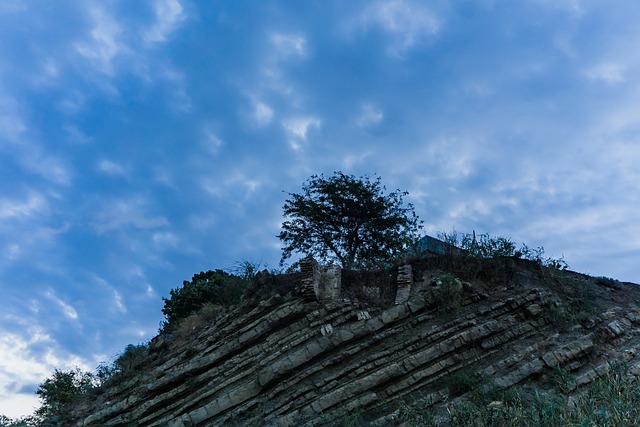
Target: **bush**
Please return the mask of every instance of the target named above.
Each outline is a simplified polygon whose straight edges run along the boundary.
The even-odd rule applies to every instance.
[[[435,283],[437,287],[434,293],[440,311],[442,311],[451,316],[456,315],[459,311],[461,307],[463,290],[463,286],[461,281],[455,277],[449,274],[444,274],[435,279]]]
[[[36,418],[32,416],[25,417],[18,419],[13,419],[3,415],[0,415],[0,427],[34,427],[42,424]]]
[[[176,326],[178,321],[198,312],[205,304],[209,303],[227,307],[238,303],[249,281],[219,269],[212,271],[203,272],[194,275],[191,282],[184,281],[182,287],[170,290],[170,298],[163,298],[164,304],[162,311],[166,318],[161,329],[166,330]]]
[[[475,232],[471,233],[459,233],[454,231],[450,232],[442,232],[438,233],[438,238],[451,245],[463,250],[466,255],[478,258],[495,258],[512,257],[525,259],[536,262],[541,265],[559,270],[565,270],[569,268],[568,263],[562,257],[558,258],[544,257],[545,250],[542,246],[535,248],[531,248],[523,243],[521,247],[517,248],[516,244],[509,238],[499,236],[493,237],[486,233],[476,236]]]
[[[55,369],[53,376],[47,379],[40,385],[36,393],[40,398],[42,402],[42,406],[36,411],[36,416],[44,420],[49,420],[62,419],[67,412],[66,408],[76,402],[90,390],[94,387],[94,378],[92,374],[88,372],[83,372],[78,368],[67,371],[62,371]]]
[[[103,386],[114,381],[121,380],[130,376],[138,370],[144,363],[147,359],[149,352],[149,348],[148,344],[141,344],[137,345],[129,344],[121,354],[110,364],[101,364],[97,367],[95,377],[99,386]]]

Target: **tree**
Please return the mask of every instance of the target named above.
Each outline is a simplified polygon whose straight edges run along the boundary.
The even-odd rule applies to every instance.
[[[42,401],[42,406],[36,411],[36,415],[44,419],[57,418],[64,416],[66,407],[75,402],[82,396],[86,394],[93,386],[93,376],[89,373],[76,368],[68,371],[55,370],[52,378],[48,378],[40,385],[36,393]]]
[[[359,178],[336,171],[331,177],[313,175],[302,185],[302,194],[290,193],[283,207],[283,213],[286,219],[282,225],[282,230],[278,236],[285,245],[281,263],[291,256],[294,251],[314,256],[324,261],[337,261],[345,268],[377,266],[402,254],[417,240],[417,231],[421,228],[421,224],[413,209],[413,205],[403,203],[403,197],[409,193],[398,190],[385,195],[386,188],[382,185],[380,177],[371,178],[367,175]]]

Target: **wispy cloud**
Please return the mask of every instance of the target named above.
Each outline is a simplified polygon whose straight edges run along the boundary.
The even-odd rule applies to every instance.
[[[437,34],[443,25],[440,19],[422,3],[402,0],[393,0],[391,1],[378,1],[366,7],[359,18],[361,23],[366,28],[371,27],[380,29],[390,36],[388,47],[389,53],[402,58],[408,50]]]
[[[262,101],[258,99],[252,99],[251,103],[253,108],[252,109],[252,115],[251,113],[252,122],[258,127],[263,127],[269,124],[272,120],[274,116],[274,111],[269,105]]]
[[[362,105],[360,113],[356,119],[356,123],[359,127],[364,128],[368,128],[374,126],[378,124],[383,120],[384,116],[383,111],[372,104],[366,103]]]
[[[25,199],[19,200],[7,200],[9,199],[0,200],[0,219],[9,219],[13,218],[20,219],[27,219],[34,215],[43,213],[47,208],[48,204],[46,200],[41,194],[33,193]]]
[[[44,295],[49,299],[59,306],[65,316],[72,320],[77,320],[78,316],[77,312],[72,306],[61,299],[57,296],[56,296],[54,292],[50,290]]]
[[[207,153],[212,155],[216,155],[220,149],[224,144],[224,142],[219,136],[214,126],[208,124],[203,126],[203,130],[202,131],[203,137],[201,145]]]
[[[120,39],[122,33],[122,29],[115,19],[107,12],[95,4],[90,11],[90,15],[93,21],[93,27],[87,40],[79,41],[75,43],[75,48],[78,54],[89,60],[97,71],[110,75],[114,74],[114,66],[113,61],[117,56],[129,52],[128,48]]]
[[[117,163],[107,159],[103,159],[98,162],[97,166],[97,170],[108,175],[116,177],[118,176],[126,179],[130,179],[130,173],[127,167],[125,167]]]
[[[320,129],[321,125],[320,119],[313,117],[294,117],[283,121],[282,124],[284,128],[290,136],[289,143],[292,149],[299,150],[302,148],[302,144],[307,141],[309,133],[312,129]]]
[[[0,364],[0,413],[12,417],[18,417],[30,413],[40,404],[35,393],[38,384],[42,383],[46,377],[50,376],[54,368],[65,370],[77,367],[88,370],[93,368],[89,363],[75,355],[62,352],[55,340],[40,326],[30,325],[25,336],[6,331],[0,330],[0,353],[2,357]],[[36,349],[47,348],[44,352]]]
[[[156,21],[151,28],[144,32],[144,37],[147,41],[156,43],[166,41],[169,34],[177,27],[179,23],[185,19],[182,6],[178,0],[160,0],[155,2],[154,9]]]
[[[276,33],[271,36],[271,39],[278,53],[281,58],[299,57],[301,58],[307,55],[306,39],[303,36],[295,34],[286,34]]]
[[[585,73],[586,77],[592,80],[598,80],[610,85],[621,83],[625,82],[624,72],[625,74],[625,69],[622,65],[613,63],[603,63],[588,69]]]
[[[167,226],[170,222],[162,215],[150,215],[146,213],[147,208],[145,200],[139,198],[128,200],[114,200],[107,202],[100,211],[96,213],[95,220],[95,228],[100,234],[112,231],[120,230],[127,227],[133,227],[139,229],[153,229]]]

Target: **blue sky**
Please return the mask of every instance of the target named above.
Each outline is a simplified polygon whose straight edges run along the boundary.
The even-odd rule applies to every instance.
[[[429,234],[450,230],[486,232],[544,248],[549,256],[564,257],[573,270],[640,283],[640,224],[638,220],[640,169],[640,25],[640,5],[632,1],[529,0],[517,1],[267,1],[263,2],[168,0],[130,2],[125,0],[90,1],[3,0],[0,4],[0,291],[0,415],[17,416],[31,412],[37,404],[34,389],[56,368],[93,368],[125,348],[152,338],[161,320],[162,297],[200,270],[231,267],[246,259],[277,267],[280,255],[279,233],[286,192],[295,192],[310,175],[322,173],[379,174],[389,189],[406,189]]]

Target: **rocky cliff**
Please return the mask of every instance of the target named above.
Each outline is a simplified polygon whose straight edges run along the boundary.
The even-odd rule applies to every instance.
[[[333,425],[357,412],[367,424],[385,426],[399,423],[401,409],[424,410],[462,396],[470,390],[459,385],[459,378],[472,377],[499,389],[528,383],[544,388],[550,376],[559,369],[575,378],[570,391],[590,382],[607,371],[612,360],[628,361],[632,373],[640,374],[640,286],[546,268],[532,262],[514,259],[478,260],[450,257],[434,257],[384,272],[339,272],[307,267],[309,271],[291,276],[261,276],[253,299],[223,313],[211,321],[196,323],[171,336],[160,336],[151,343],[149,356],[136,374],[104,388],[73,410],[73,426],[198,426],[221,425],[310,426]]]

